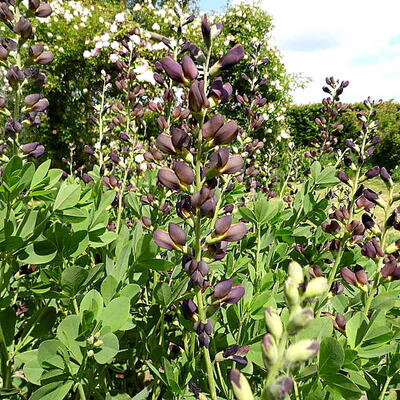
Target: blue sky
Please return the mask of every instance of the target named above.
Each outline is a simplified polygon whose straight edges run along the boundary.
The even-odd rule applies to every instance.
[[[201,9],[204,11],[208,11],[209,12],[213,10],[218,11],[223,8],[226,4],[226,0],[200,0]]]
[[[312,80],[306,89],[298,89],[294,94],[295,103],[304,103],[319,102],[323,96],[322,88],[326,76],[333,76],[338,79],[351,81],[341,100],[350,102],[362,100],[369,96],[375,99],[394,99],[400,102],[400,0],[336,0],[333,6],[328,8],[326,1],[316,0],[253,0],[273,17],[275,27],[272,33],[272,41],[281,51],[286,67],[290,73],[301,73]],[[202,10],[220,9],[226,4],[226,0],[201,0]],[[233,4],[242,0],[232,0]]]

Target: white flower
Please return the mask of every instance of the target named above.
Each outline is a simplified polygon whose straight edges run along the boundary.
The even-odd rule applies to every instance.
[[[137,45],[141,44],[140,43],[140,37],[137,35],[131,35],[130,38],[131,42],[132,42]]]
[[[144,156],[141,154],[137,154],[139,155],[136,155],[134,160],[135,160],[136,163],[142,163],[144,160]]]
[[[111,48],[115,50],[118,50],[119,46],[119,43],[117,41],[113,41],[111,44]]]
[[[118,30],[118,29],[117,25],[113,24],[112,26],[111,24],[110,30],[112,33],[116,33]]]
[[[156,31],[160,30],[160,25],[158,23],[154,23],[152,26],[152,29]]]
[[[90,58],[92,54],[91,51],[85,50],[83,54],[83,57],[86,58]]]
[[[100,23],[104,23],[105,21],[103,17],[99,17],[99,21]]]
[[[110,57],[110,61],[114,63],[118,61],[118,59],[119,59],[117,54],[111,54]]]
[[[117,23],[121,23],[125,21],[125,13],[122,12],[117,14],[116,13],[115,20]]]
[[[152,71],[148,70],[141,74],[136,77],[139,82],[147,82],[153,84],[151,85],[155,85],[154,74]]]

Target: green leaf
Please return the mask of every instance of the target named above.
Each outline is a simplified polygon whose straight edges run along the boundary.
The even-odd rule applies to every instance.
[[[55,307],[44,307],[44,308],[37,310],[30,319],[29,324],[35,324],[34,328],[31,333],[31,336],[37,338],[44,337],[49,334],[56,321],[57,317],[57,313]]]
[[[6,346],[9,347],[14,344],[15,333],[16,315],[14,309],[10,307],[0,311],[0,337],[4,338]]]
[[[93,313],[93,316],[94,320],[98,321],[101,314],[102,314],[103,308],[103,299],[99,292],[97,290],[93,289],[86,294],[81,302],[80,307],[80,312],[83,317],[84,310],[85,311],[89,311]]]
[[[40,343],[38,351],[38,360],[42,367],[46,367],[46,365],[50,365],[60,369],[64,369],[64,363],[63,359],[59,353],[59,351],[63,346],[61,342],[57,339],[53,339]]]
[[[156,286],[154,293],[154,296],[156,300],[161,306],[165,307],[169,305],[169,301],[171,297],[171,289],[169,285],[164,282]]]
[[[37,241],[30,244],[19,252],[17,256],[19,261],[25,264],[33,264],[37,265],[50,263],[57,255],[57,250],[53,243],[47,240]]]
[[[61,285],[63,290],[71,296],[75,296],[78,292],[80,288],[85,281],[88,275],[88,271],[81,267],[74,266],[68,268],[62,272],[61,279]]]
[[[347,339],[348,343],[351,348],[355,348],[361,344],[368,329],[368,320],[361,311],[355,314],[346,324],[346,331]]]
[[[41,365],[37,359],[34,359],[24,365],[23,370],[24,374],[30,383],[37,385],[40,385],[40,379],[44,371],[44,370]]]
[[[114,276],[110,275],[106,277],[106,279],[102,282],[101,287],[101,294],[103,298],[105,304],[108,304],[114,296],[115,295],[118,284],[117,280]]]
[[[128,321],[129,317],[130,305],[130,300],[126,297],[121,297],[114,299],[107,305],[103,311],[101,318],[103,322],[103,327],[109,327],[113,333],[114,332],[122,328],[124,324]]]
[[[335,392],[341,395],[344,399],[349,400],[358,400],[361,395],[361,390],[346,376],[339,373],[335,373],[337,374],[326,375],[325,374],[323,378],[327,385]]]
[[[54,211],[58,210],[62,210],[73,207],[79,202],[81,191],[80,185],[76,184],[71,184],[67,182],[69,181],[64,181],[61,186],[54,202],[53,209]]]
[[[319,371],[321,375],[329,375],[336,372],[340,370],[343,364],[345,357],[344,351],[342,347],[339,342],[335,339],[330,337],[326,337],[321,343],[319,355]]]
[[[82,354],[80,348],[80,342],[77,341],[79,334],[80,325],[81,321],[80,316],[76,315],[67,315],[60,323],[57,329],[57,338],[69,349],[71,353],[74,357],[79,363],[82,361]]]
[[[72,387],[74,383],[72,380],[68,380],[65,382],[53,382],[43,386],[33,393],[29,400],[63,400],[69,392]]]
[[[50,167],[51,161],[51,159],[50,159],[39,165],[34,174],[31,182],[30,189],[31,190],[34,188],[44,180]]]
[[[98,349],[95,353],[94,358],[99,364],[103,364],[110,363],[117,354],[119,350],[119,342],[117,336],[112,333],[108,333],[100,336],[99,339],[103,341],[103,343]]]

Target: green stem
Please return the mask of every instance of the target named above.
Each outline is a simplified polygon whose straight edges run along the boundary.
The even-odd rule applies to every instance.
[[[81,400],[86,400],[86,397],[82,383],[79,383],[78,388],[78,390],[80,397]]]
[[[379,400],[384,400],[386,393],[388,387],[393,377],[392,376],[388,376],[386,380],[380,395]]]

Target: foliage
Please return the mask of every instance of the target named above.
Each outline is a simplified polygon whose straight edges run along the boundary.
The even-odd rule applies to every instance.
[[[383,167],[368,165],[381,138],[376,109],[383,105],[368,99],[357,116],[357,134],[346,140],[342,151],[330,136],[341,129],[335,119],[340,108],[339,96],[347,83],[327,78],[324,118],[317,123],[323,133],[321,150],[307,157],[290,143],[284,152],[253,138],[268,124],[268,101],[264,78],[266,63],[261,46],[249,45],[255,51],[250,62],[241,43],[229,42],[221,54],[226,34],[217,18],[198,21],[179,10],[168,13],[178,27],[172,39],[149,45],[154,34],[136,29],[127,37],[124,31],[125,15],[111,16],[121,34],[115,36],[114,50],[95,57],[111,38],[99,36],[87,62],[99,67],[98,86],[89,92],[91,107],[88,119],[95,137],[64,156],[61,170],[37,140],[26,144],[32,125],[38,129],[49,101],[40,94],[41,85],[29,85],[32,77],[43,84],[54,54],[36,43],[37,18],[46,18],[52,10],[48,4],[33,0],[26,3],[10,1],[0,2],[0,17],[9,38],[2,38],[0,52],[8,86],[0,103],[5,122],[0,153],[0,395],[4,398],[38,400],[146,399],[279,400],[297,399],[326,400],[394,399],[400,383],[399,348],[400,243],[399,196],[390,173]],[[201,32],[188,44],[183,28],[193,23]],[[237,74],[241,67],[252,87],[245,94]],[[244,108],[236,117],[229,113],[230,105]],[[325,162],[324,151],[332,155],[333,161]],[[62,85],[55,75],[52,85]],[[148,61],[152,52],[154,71]],[[76,118],[85,121],[78,110]],[[136,54],[138,45],[144,53]]]
[[[373,161],[378,162],[390,170],[396,167],[400,158],[400,152],[398,144],[399,140],[400,124],[400,108],[399,104],[392,102],[385,102],[377,108],[377,118],[380,122],[380,131],[384,134],[382,143],[377,148]],[[312,104],[310,105],[289,106],[287,113],[287,121],[292,139],[297,146],[308,147],[313,140],[318,140],[320,136],[319,128],[315,121],[320,115],[321,104]],[[362,103],[349,104],[345,114],[340,117],[340,122],[344,125],[345,129],[337,135],[337,136],[342,149],[346,138],[354,137],[358,133],[359,127],[357,115],[360,111],[365,110],[365,105]]]

